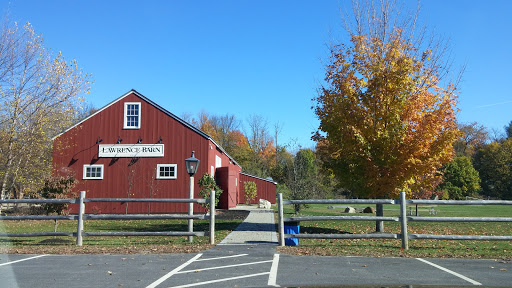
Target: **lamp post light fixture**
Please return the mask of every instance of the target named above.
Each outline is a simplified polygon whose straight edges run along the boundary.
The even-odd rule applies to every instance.
[[[185,163],[187,171],[187,173],[191,176],[189,177],[193,177],[197,171],[200,161],[200,160],[194,157],[194,155],[195,151],[192,151],[192,154],[190,158],[185,159]]]
[[[194,155],[195,151],[192,151],[192,154],[190,158],[185,159],[185,165],[188,173],[190,177],[189,180],[189,199],[193,199],[194,197],[194,176],[197,171],[200,161],[200,160],[194,157]],[[188,232],[193,232],[193,219],[188,219]],[[193,203],[189,203],[188,215],[191,216],[193,215]],[[188,236],[188,238],[189,242],[193,242],[193,236]]]

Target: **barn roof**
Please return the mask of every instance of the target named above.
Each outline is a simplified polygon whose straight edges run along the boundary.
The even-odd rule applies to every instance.
[[[134,89],[131,89],[130,91],[124,94],[103,107],[98,110],[94,113],[83,119],[59,134],[55,136],[52,140],[54,140],[65,133],[96,115],[127,96],[131,94],[134,94],[140,98],[147,102],[167,115],[203,137],[211,141],[235,164],[241,168],[242,168],[219,144],[215,142],[213,138],[199,129],[162,107],[151,100]]]
[[[254,175],[248,174],[244,172],[240,172],[240,174],[254,178],[265,181],[272,183],[277,185],[277,181],[276,183],[271,177],[265,178],[259,177]]]

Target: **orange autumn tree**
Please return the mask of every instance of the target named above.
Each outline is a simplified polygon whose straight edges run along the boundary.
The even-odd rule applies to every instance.
[[[251,149],[248,141],[244,134],[238,130],[229,131],[228,135],[230,140],[230,145],[224,147],[229,154],[244,168],[248,165],[246,164],[251,161],[252,150]]]
[[[325,85],[319,89],[318,96],[314,98],[315,104],[314,111],[320,121],[319,128],[312,138],[318,142],[317,151],[327,169],[332,171],[343,187],[350,190],[355,196],[373,198],[396,197],[400,191],[406,191],[410,197],[414,192],[434,188],[439,182],[437,170],[454,156],[452,143],[456,140],[458,133],[455,117],[456,98],[454,85],[450,83],[444,88],[440,87],[444,63],[440,62],[435,50],[427,49],[420,51],[400,28],[392,27],[383,33],[351,34],[351,43],[331,46],[329,63],[326,67]]]
[[[215,127],[209,118],[211,117],[205,112],[200,112],[198,115],[199,120],[192,120],[192,124],[198,128],[202,131],[210,136],[216,141],[218,141],[220,137],[218,131],[217,127]]]

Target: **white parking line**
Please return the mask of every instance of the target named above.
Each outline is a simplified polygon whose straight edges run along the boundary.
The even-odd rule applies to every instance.
[[[47,255],[37,255],[39,256],[35,256],[31,257],[18,260],[4,263],[0,264],[0,266],[3,266],[12,264],[20,262],[29,260],[38,258],[46,256],[49,256]]]
[[[233,277],[221,279],[211,280],[212,281],[199,282],[191,284],[184,285],[178,286],[174,286],[168,288],[177,288],[192,287],[202,285],[227,281],[240,279],[245,278],[254,277],[258,276],[265,275],[269,274],[271,272],[262,272],[264,273],[260,273],[247,275]]]
[[[230,258],[246,256],[249,254],[237,254],[239,255],[224,256],[220,257],[208,258],[200,259],[196,260],[196,262],[205,261],[221,259]]]
[[[471,279],[465,276],[450,270],[441,266],[435,264],[426,260],[419,258],[415,258],[418,260],[437,268],[441,270],[451,274],[460,278],[473,284],[474,285],[482,285],[481,283]]]
[[[268,263],[273,261],[271,260],[265,260],[267,261],[262,261],[245,263],[229,265],[213,267],[203,268],[202,269],[190,270],[176,272],[175,274],[179,274],[195,272],[203,271],[220,269],[227,268],[242,266],[254,265],[264,263]]]
[[[198,258],[202,256],[202,253],[200,253],[198,254],[186,262],[171,271],[167,274],[160,278],[156,281],[146,287],[147,288],[153,288],[157,286],[175,274],[188,265],[193,262]]]
[[[279,260],[279,254],[274,254],[271,268],[267,285],[269,286],[280,287],[280,286],[276,284],[277,277],[277,273]]]

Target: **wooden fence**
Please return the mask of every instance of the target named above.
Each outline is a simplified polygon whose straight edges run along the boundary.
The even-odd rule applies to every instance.
[[[411,234],[408,234],[407,225],[409,221],[434,222],[512,222],[512,218],[500,217],[429,217],[407,216],[407,205],[429,204],[432,205],[512,205],[512,201],[498,200],[407,200],[403,191],[400,196],[400,200],[380,199],[326,199],[304,200],[291,200],[283,201],[281,192],[278,195],[278,209],[279,217],[278,221],[279,241],[279,246],[284,246],[284,238],[334,239],[402,239],[402,249],[408,250],[408,239],[430,239],[453,240],[503,240],[508,241],[512,240],[512,236],[458,235]],[[401,233],[350,234],[284,234],[284,222],[319,221],[348,221],[377,221],[377,228],[384,221],[400,222],[401,229]],[[310,216],[284,217],[283,212],[283,205],[288,205],[291,204],[372,204],[381,205],[385,204],[400,205],[400,217],[385,217],[381,215],[373,216]]]
[[[8,199],[0,200],[0,204],[7,203],[50,204],[79,204],[79,211],[77,215],[60,215],[44,216],[38,215],[16,216],[0,216],[0,220],[77,220],[77,232],[49,232],[27,233],[0,233],[0,237],[28,237],[51,236],[63,236],[76,237],[76,244],[81,247],[83,243],[83,237],[98,236],[188,236],[190,241],[195,236],[204,236],[208,235],[210,239],[210,244],[214,244],[215,240],[215,191],[211,192],[210,199],[173,199],[141,198],[95,198],[87,199],[85,191],[81,191],[80,198],[74,199]],[[198,214],[194,215],[193,211],[189,211],[189,215],[183,214],[160,214],[156,215],[146,214],[84,214],[86,203],[95,202],[157,202],[161,203],[165,202],[174,203],[207,203],[209,200],[211,209],[210,215],[204,214]],[[88,232],[84,231],[83,224],[85,220],[94,220],[137,220],[160,219],[188,219],[189,223],[189,231],[172,231],[150,232]],[[193,231],[193,219],[208,219],[210,228],[208,232],[202,231]]]

